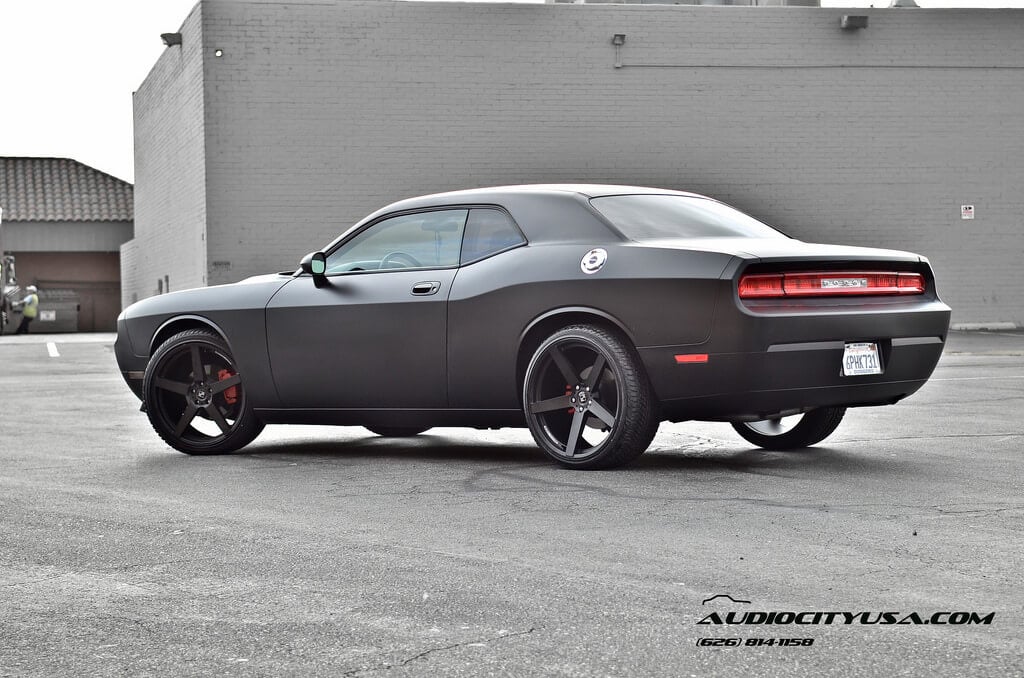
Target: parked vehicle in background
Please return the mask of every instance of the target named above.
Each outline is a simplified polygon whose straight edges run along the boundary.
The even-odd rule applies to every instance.
[[[0,291],[2,291],[2,298],[0,298],[0,335],[4,334],[7,326],[11,324],[14,304],[22,298],[24,292],[17,284],[15,261],[14,255],[2,255],[0,259]]]
[[[783,449],[814,445],[836,430],[847,408],[893,404],[917,391],[931,375],[946,339],[951,310],[937,298],[933,273],[925,258],[906,252],[802,243],[716,200],[690,193],[628,186],[536,185],[458,191],[399,201],[366,217],[323,249],[306,256],[296,271],[252,278],[236,284],[179,292],[146,299],[127,308],[118,320],[117,361],[128,384],[141,399],[155,431],[172,447],[192,455],[237,451],[256,437],[265,423],[359,424],[383,436],[413,436],[435,426],[528,426],[540,449],[565,467],[591,469],[624,465],[647,449],[661,421],[729,420],[743,438],[761,447]]]

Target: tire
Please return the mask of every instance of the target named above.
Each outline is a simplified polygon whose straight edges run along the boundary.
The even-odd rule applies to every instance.
[[[429,430],[431,427],[389,427],[365,426],[366,429],[379,436],[399,438],[416,436]]]
[[[738,434],[750,443],[769,450],[790,450],[808,447],[822,441],[834,432],[841,422],[846,412],[845,408],[828,407],[815,409],[802,414],[787,417],[750,422],[735,422],[731,424]]]
[[[255,439],[264,426],[251,409],[243,383],[226,342],[219,336],[207,330],[191,329],[175,334],[155,350],[146,369],[143,386],[146,412],[155,431],[170,446],[186,454],[197,455],[221,454],[236,451]]]
[[[639,356],[631,344],[612,331],[595,325],[573,325],[555,332],[537,348],[526,370],[523,387],[523,405],[527,423],[536,443],[551,458],[564,467],[575,469],[605,469],[625,465],[641,455],[650,446],[659,424],[652,392]],[[600,433],[602,439],[592,444],[584,436],[594,437]]]

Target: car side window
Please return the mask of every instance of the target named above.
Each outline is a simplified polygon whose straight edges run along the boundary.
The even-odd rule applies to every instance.
[[[456,210],[438,210],[395,216],[379,221],[352,238],[328,256],[326,270],[327,274],[359,271],[419,268],[438,268],[458,265],[460,248],[469,210],[460,209]]]
[[[462,246],[461,263],[468,264],[503,250],[526,242],[520,231],[512,220],[505,212],[496,209],[476,208],[470,211]]]

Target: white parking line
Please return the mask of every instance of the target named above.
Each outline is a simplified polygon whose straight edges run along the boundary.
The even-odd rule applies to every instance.
[[[60,357],[60,353],[59,353],[55,343],[53,342],[47,342],[46,346],[50,357],[53,358]]]

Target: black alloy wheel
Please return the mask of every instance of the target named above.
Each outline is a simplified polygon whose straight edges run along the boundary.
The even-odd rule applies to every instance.
[[[524,410],[529,428],[539,447],[560,465],[576,469],[605,469],[626,464],[645,452],[656,433],[659,421],[655,414],[651,390],[639,356],[629,343],[605,328],[591,325],[575,325],[557,331],[538,347],[526,371],[523,394]]]
[[[772,450],[789,450],[809,447],[823,440],[836,430],[845,415],[846,409],[841,407],[826,407],[811,410],[802,414],[748,422],[732,422],[733,429],[747,441],[762,448]]]
[[[379,436],[386,437],[410,437],[418,435],[428,430],[430,427],[402,427],[380,426],[365,426],[366,429]]]
[[[155,351],[146,369],[144,384],[146,411],[152,426],[166,443],[179,451],[190,454],[219,454],[237,450],[249,443],[259,434],[263,427],[249,405],[242,379],[226,344],[222,338],[206,330],[186,330],[171,337]]]

